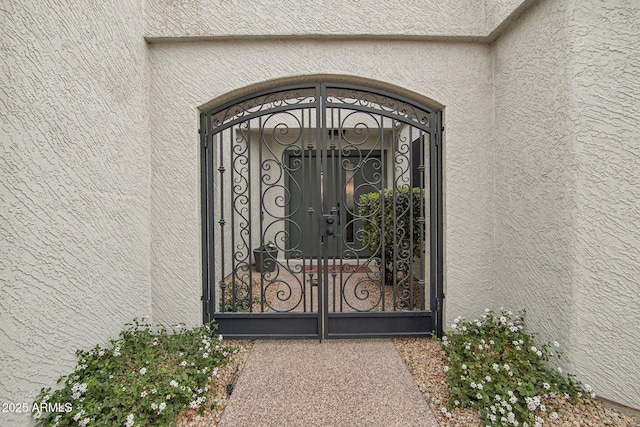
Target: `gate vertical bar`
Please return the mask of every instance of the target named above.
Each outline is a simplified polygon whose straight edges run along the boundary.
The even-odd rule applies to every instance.
[[[247,120],[247,127],[247,179],[248,205],[248,213],[249,223],[247,224],[248,230],[248,241],[249,243],[247,257],[249,280],[248,288],[249,292],[249,312],[253,312],[253,276],[251,270],[251,248],[253,248],[253,238],[250,224],[251,224],[253,218],[252,214],[253,210],[252,209],[253,205],[252,200],[251,182],[252,177],[251,170],[252,170],[251,163],[251,153],[252,149],[251,142],[251,120]]]
[[[207,199],[208,192],[207,183],[207,155],[208,151],[207,147],[208,127],[205,113],[200,113],[200,127],[199,131],[200,135],[201,163],[201,213],[202,235],[202,307],[203,323],[208,323],[211,319],[209,308],[210,301],[209,296],[209,258],[207,243],[208,243],[207,234],[208,230]]]
[[[443,301],[445,296],[443,290],[443,202],[443,166],[442,164],[443,160],[442,155],[443,149],[442,136],[444,129],[442,119],[442,111],[438,111],[431,115],[435,116],[436,138],[436,194],[437,198],[436,207],[436,213],[437,219],[435,232],[437,235],[436,247],[437,245],[437,256],[436,260],[437,266],[437,273],[436,292],[440,301],[439,308],[436,314],[436,333],[438,337],[442,337],[443,331]]]
[[[214,143],[215,139],[212,132],[208,138],[208,150],[207,169],[209,172],[208,180],[209,190],[208,199],[208,230],[209,236],[208,243],[210,259],[209,260],[209,293],[210,305],[209,307],[210,317],[212,317],[216,307],[218,294],[216,291],[216,285],[215,281],[216,275],[216,250],[215,239],[216,235],[215,228],[215,199],[214,194],[215,176],[214,167],[216,148]],[[211,115],[208,115],[207,122],[211,127]]]
[[[324,220],[325,207],[324,165],[326,165],[326,117],[324,103],[326,92],[326,88],[324,84],[316,85],[316,160],[317,172],[319,176],[320,189],[317,200],[319,208],[317,216],[319,222]],[[317,287],[318,295],[317,299],[318,327],[320,338],[325,337],[326,331],[325,323],[328,310],[328,302],[325,296],[328,295],[328,283],[326,271],[327,265],[327,258],[325,237],[322,232],[324,228],[322,223],[318,228],[317,235],[319,246],[317,263],[318,271],[318,283]]]

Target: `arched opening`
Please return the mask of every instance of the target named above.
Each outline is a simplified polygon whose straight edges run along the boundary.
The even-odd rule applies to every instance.
[[[221,332],[233,338],[423,336],[441,332],[442,258],[442,234],[441,111],[406,96],[373,86],[356,85],[345,78],[332,80],[323,75],[296,82],[271,82],[268,88],[247,90],[206,106],[201,114],[202,178],[203,293],[205,322],[215,317]]]

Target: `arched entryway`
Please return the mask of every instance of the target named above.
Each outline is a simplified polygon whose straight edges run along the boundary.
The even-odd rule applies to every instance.
[[[203,292],[204,321],[215,319],[222,334],[236,338],[428,336],[434,331],[441,335],[442,257],[442,112],[405,96],[369,86],[320,81],[277,86],[245,95],[201,113],[200,123],[202,184]]]

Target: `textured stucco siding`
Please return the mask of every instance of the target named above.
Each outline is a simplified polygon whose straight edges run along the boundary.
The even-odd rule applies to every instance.
[[[246,10],[247,2],[240,0],[148,0],[146,10],[147,17],[144,35],[150,39],[157,39],[181,37],[211,37],[302,36],[317,35],[325,37],[337,36],[430,37],[440,36],[476,37],[485,36],[485,15],[484,0],[456,0],[444,2],[436,0],[414,0],[366,1],[323,0],[314,2],[291,0],[255,0],[251,2],[251,11]]]
[[[201,260],[199,144],[198,133],[198,106],[238,88],[276,78],[315,74],[333,74],[363,77],[397,85],[427,97],[445,106],[445,217],[447,314],[479,313],[490,303],[493,269],[493,206],[491,119],[492,106],[491,63],[489,48],[483,45],[406,42],[326,41],[301,40],[293,41],[196,42],[152,44],[150,55],[152,74],[151,94],[152,204],[152,277],[154,319],[165,322],[184,321],[193,325],[201,322]]]
[[[105,343],[135,317],[150,316],[149,259],[149,150],[146,140],[147,108],[145,78],[146,47],[142,35],[142,2],[3,2],[0,11],[1,44],[0,53],[0,176],[0,288],[0,402],[31,403],[41,387],[55,385],[55,380],[75,366],[75,350]],[[30,417],[0,412],[0,426],[31,425]]]
[[[638,99],[638,42],[633,29],[638,27],[638,5],[631,2],[548,1],[536,2],[494,45],[496,189],[496,284],[494,304],[512,308],[526,308],[529,326],[545,340],[556,339],[563,343],[567,367],[604,397],[634,407],[640,407],[638,387],[640,376],[638,365],[634,360],[639,337],[640,263],[638,235],[639,166]]]
[[[572,62],[570,77],[573,83],[576,112],[575,129],[577,166],[576,173],[576,195],[577,209],[575,217],[576,244],[575,293],[576,316],[574,332],[576,343],[574,353],[576,373],[606,398],[640,409],[640,364],[637,359],[640,337],[640,39],[640,2],[633,0],[618,0],[612,1],[576,0],[572,14]]]
[[[494,47],[496,232],[495,253],[496,287],[494,297],[495,304],[513,309],[527,308],[528,324],[546,340],[555,339],[566,345],[570,344],[574,303],[573,252],[574,244],[573,215],[575,208],[574,146],[571,131],[573,126],[567,67],[568,47],[566,1],[543,1],[525,13],[511,30],[498,39]]]

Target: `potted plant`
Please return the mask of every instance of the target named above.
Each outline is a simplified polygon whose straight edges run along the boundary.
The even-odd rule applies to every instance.
[[[268,241],[267,243],[260,247],[253,250],[256,267],[258,271],[262,273],[273,272],[275,269],[276,260],[278,255],[278,248],[272,241]]]

